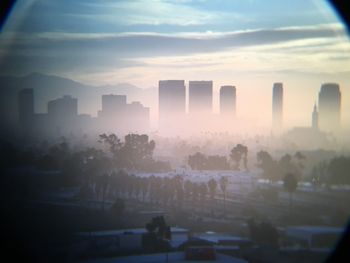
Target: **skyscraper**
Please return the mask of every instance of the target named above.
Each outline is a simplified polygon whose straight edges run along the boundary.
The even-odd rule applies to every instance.
[[[312,118],[312,128],[316,130],[318,129],[318,115],[316,103],[315,104],[313,109]]]
[[[28,129],[33,124],[34,114],[34,96],[33,89],[23,89],[19,92],[18,97],[18,107],[19,113],[18,111],[19,117],[19,123],[22,129]]]
[[[117,114],[121,114],[126,108],[127,100],[126,95],[118,95],[110,94],[108,95],[102,95],[102,110],[100,113],[101,117],[111,118],[115,118]]]
[[[160,80],[159,83],[159,118],[161,122],[168,118],[175,117],[184,117],[186,110],[186,91],[185,87],[184,80]]]
[[[320,129],[328,131],[337,131],[340,127],[340,118],[341,98],[341,94],[340,89],[338,84],[334,83],[326,83],[321,85],[321,89],[319,93],[319,121]]]
[[[166,134],[174,133],[176,134],[179,130],[185,126],[184,123],[186,112],[186,91],[185,84],[184,80],[160,80],[159,83],[158,95],[159,103],[159,128],[162,133],[168,133]]]
[[[144,107],[140,102],[136,101],[128,104],[126,95],[118,95],[111,94],[107,95],[102,95],[102,110],[98,112],[98,120],[101,131],[106,131],[118,133],[119,135],[128,133],[133,132],[139,133],[148,131],[149,127],[150,111],[148,107]]]
[[[64,134],[70,132],[76,128],[78,112],[78,101],[76,98],[72,98],[71,96],[66,95],[61,98],[56,99],[48,102],[48,117],[50,124],[51,128],[55,133],[60,134]]]
[[[203,113],[205,114],[212,113],[213,99],[213,82],[211,81],[189,81],[189,113],[193,114]]]
[[[226,85],[228,86],[221,86],[220,93],[220,114],[226,116],[234,117],[236,112],[236,90],[235,86],[230,86]]]
[[[56,99],[48,102],[48,114],[50,119],[60,121],[69,120],[77,116],[78,112],[78,103],[76,98],[72,98],[71,96],[67,95],[66,95],[61,98]]]
[[[272,107],[272,124],[274,129],[280,129],[282,128],[283,116],[283,83],[274,83],[273,88]]]

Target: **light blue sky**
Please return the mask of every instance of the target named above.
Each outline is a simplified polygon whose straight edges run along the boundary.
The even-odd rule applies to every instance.
[[[133,1],[129,0],[121,1],[110,1],[68,0],[52,1],[48,0],[42,1],[32,2],[25,14],[25,22],[15,29],[24,32],[47,32],[100,33],[141,32],[171,33],[178,32],[204,32],[209,31],[222,32],[262,28],[270,28],[309,25],[337,22],[336,16],[326,1],[312,1],[304,0],[282,1],[278,0],[262,1],[251,0],[243,1],[239,0],[175,1],[157,1],[145,0]],[[16,7],[20,8],[24,3],[18,3]],[[14,10],[14,17],[18,11]]]

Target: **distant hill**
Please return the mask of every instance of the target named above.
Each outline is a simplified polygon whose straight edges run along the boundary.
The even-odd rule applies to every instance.
[[[101,96],[104,94],[114,94],[127,95],[128,102],[135,101],[139,101],[146,106],[154,108],[157,104],[157,92],[156,88],[146,89],[142,89],[128,83],[122,83],[114,85],[96,86],[81,83],[70,79],[52,75],[46,75],[39,73],[33,73],[22,77],[6,76],[0,76],[0,93],[1,97],[0,102],[0,112],[2,120],[9,122],[16,121],[18,117],[17,110],[17,95],[20,90],[26,88],[31,88],[34,90],[35,112],[47,112],[47,102],[54,99],[67,95],[78,98],[78,109],[79,113],[84,113],[96,115],[97,111],[101,109]]]

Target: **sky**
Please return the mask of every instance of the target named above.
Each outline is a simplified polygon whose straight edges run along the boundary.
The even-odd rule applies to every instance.
[[[221,85],[235,85],[237,89],[237,115],[244,120],[264,126],[271,124],[271,104],[272,86],[274,82],[284,82],[284,123],[288,126],[310,126],[312,110],[322,83],[329,82],[339,83],[342,94],[342,126],[350,126],[350,49],[349,38],[343,25],[333,9],[326,1],[295,0],[291,1],[269,0],[216,0],[177,0],[137,1],[47,0],[23,0],[17,2],[1,32],[0,40],[0,64],[1,74],[24,75],[34,71],[66,77],[88,84],[99,85],[128,82],[142,88],[158,87],[158,80],[171,79],[198,80],[214,80],[214,112],[218,112],[218,98],[217,93]],[[151,107],[156,116],[157,105],[146,105]]]

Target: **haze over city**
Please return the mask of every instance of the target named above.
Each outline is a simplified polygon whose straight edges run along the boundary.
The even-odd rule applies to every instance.
[[[271,123],[271,87],[274,82],[284,82],[284,125],[289,128],[296,126],[307,126],[310,122],[310,115],[322,84],[328,82],[338,83],[342,92],[341,117],[342,126],[348,128],[350,124],[350,95],[347,88],[350,84],[349,73],[349,40],[343,25],[332,8],[327,2],[311,1],[294,1],[286,6],[278,1],[248,1],[244,3],[237,1],[220,1],[214,4],[209,1],[157,1],[146,7],[143,1],[122,1],[101,3],[80,1],[68,5],[65,1],[18,1],[14,7],[12,13],[3,29],[1,45],[2,49],[0,61],[3,75],[22,75],[37,72],[65,77],[90,85],[100,86],[107,84],[130,83],[142,89],[156,89],[159,80],[174,79],[186,80],[186,87],[190,80],[213,80],[213,111],[219,113],[219,88],[224,85],[234,85],[237,90],[237,117],[245,123],[254,123],[255,127],[269,127]],[[146,97],[142,103],[151,108],[151,118],[154,128],[158,119],[158,109],[157,100]],[[96,99],[89,105],[79,106],[79,112],[95,115],[98,110]]]
[[[8,5],[0,4],[0,71],[0,210],[2,214],[2,238],[5,242],[3,258],[9,257],[12,261],[97,263],[102,262],[125,262],[150,263],[173,262],[294,263],[349,262],[350,198],[350,61],[349,22],[339,1],[299,0],[291,1],[269,0],[146,0],[17,0]]]

